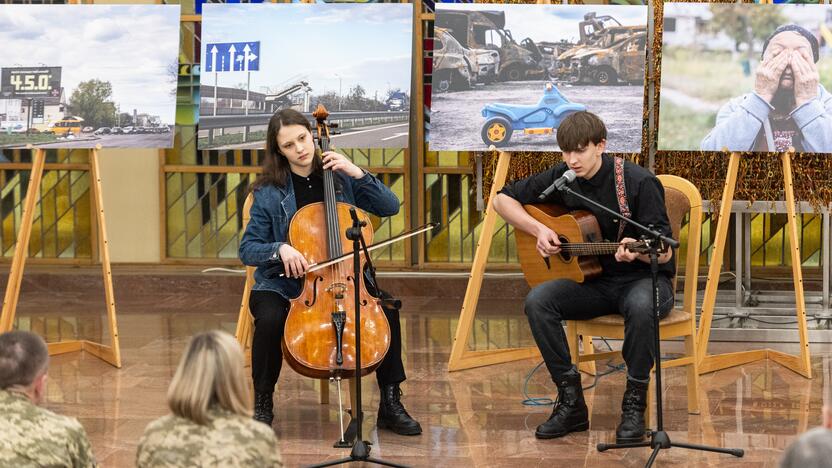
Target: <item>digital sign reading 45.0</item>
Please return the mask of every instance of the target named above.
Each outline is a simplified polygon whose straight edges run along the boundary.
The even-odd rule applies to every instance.
[[[3,68],[0,79],[0,98],[8,99],[42,97],[59,97],[61,86],[61,67],[17,67],[15,68]]]

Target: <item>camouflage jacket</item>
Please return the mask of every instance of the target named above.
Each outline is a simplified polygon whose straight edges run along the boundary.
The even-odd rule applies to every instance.
[[[141,468],[148,467],[282,467],[283,465],[275,435],[269,426],[251,419],[224,411],[211,411],[208,424],[200,425],[189,420],[170,414],[151,422],[147,427],[139,444],[137,455],[137,466]]]
[[[0,390],[0,467],[96,467],[90,444],[83,427],[76,419],[56,414],[31,402],[26,395],[12,391]]]

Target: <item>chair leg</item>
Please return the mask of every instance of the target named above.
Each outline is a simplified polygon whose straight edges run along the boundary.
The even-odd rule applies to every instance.
[[[687,356],[692,357],[692,363],[687,366],[687,380],[688,408],[689,414],[700,414],[699,401],[699,371],[696,356],[696,340],[695,335],[689,335],[685,337],[685,347]]]
[[[576,322],[571,320],[566,322],[566,333],[568,346],[573,366],[574,365],[580,369],[580,365],[579,361],[580,353],[578,342],[579,342],[579,336],[577,332],[577,326]]]
[[[582,355],[590,355],[594,354],[594,349],[592,337],[587,335],[581,335]],[[596,374],[596,363],[595,359],[590,361],[586,361],[578,363],[578,368],[579,370],[593,376],[597,375]]]
[[[235,333],[235,337],[244,351],[250,347],[252,331],[252,318],[247,306],[242,308],[241,309],[239,315]]]
[[[329,390],[329,379],[320,379],[319,382],[320,383],[319,390],[319,396],[320,404],[329,404],[330,399]]]
[[[241,313],[238,319],[238,322],[235,337],[244,353],[245,365],[251,367],[251,345],[253,329],[252,328],[252,319],[246,307],[245,313]]]
[[[254,282],[253,277],[254,267],[246,267],[246,280],[239,310],[237,324],[235,332],[235,337],[244,353],[245,361],[249,367],[251,364],[251,346],[253,331],[253,321],[248,304],[251,291]]]

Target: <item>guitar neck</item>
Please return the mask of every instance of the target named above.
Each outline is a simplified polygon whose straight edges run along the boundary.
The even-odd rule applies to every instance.
[[[567,253],[578,256],[591,255],[608,255],[615,254],[621,244],[609,242],[602,242],[600,243],[566,243],[561,245],[561,250]],[[640,243],[630,243],[626,245],[628,249],[635,250],[644,246]]]

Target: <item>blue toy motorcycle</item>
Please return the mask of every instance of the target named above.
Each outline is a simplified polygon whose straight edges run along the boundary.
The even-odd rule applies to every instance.
[[[487,146],[503,147],[508,145],[513,132],[521,130],[526,134],[552,134],[566,117],[573,113],[587,110],[585,105],[570,102],[564,95],[563,96],[552,82],[545,84],[545,91],[543,96],[536,105],[526,106],[494,103],[486,105],[482,111],[482,115],[486,120],[482,127],[481,136]]]

